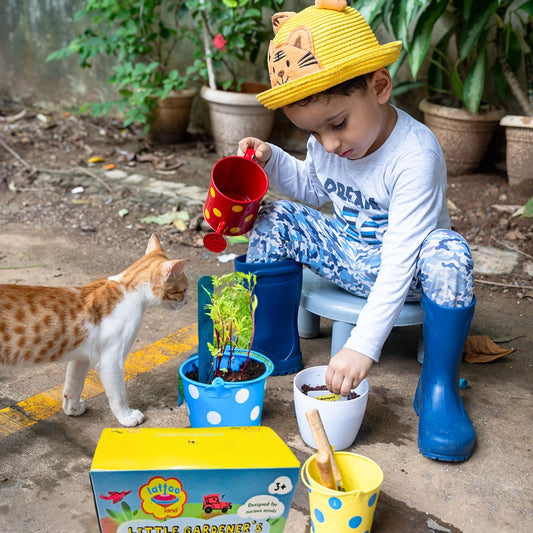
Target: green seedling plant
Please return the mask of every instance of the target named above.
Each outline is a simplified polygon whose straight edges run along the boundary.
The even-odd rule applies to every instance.
[[[230,368],[237,349],[247,350],[247,357],[240,369],[241,380],[249,360],[255,329],[255,313],[258,302],[255,293],[256,277],[254,273],[233,272],[219,276],[211,276],[213,283],[213,291],[210,302],[204,307],[213,324],[213,342],[208,344],[209,351],[213,357],[210,373],[212,378],[225,376]],[[222,367],[222,358],[225,354],[227,358],[227,366]]]

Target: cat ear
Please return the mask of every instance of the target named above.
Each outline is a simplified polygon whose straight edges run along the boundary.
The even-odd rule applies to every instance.
[[[160,242],[158,237],[156,233],[153,233],[150,238],[146,249],[145,254],[146,255],[154,251],[158,251],[162,252],[163,250]]]
[[[275,13],[271,18],[274,34],[277,34],[279,30],[284,23],[291,18],[296,15],[296,12],[288,11],[290,12],[285,12]]]
[[[314,51],[312,36],[310,32],[307,28],[303,27],[298,27],[293,30],[290,34],[287,40],[287,44],[294,47],[307,51],[312,52]]]
[[[161,272],[163,280],[167,280],[175,276],[180,276],[184,272],[186,265],[191,261],[188,259],[178,259],[176,260],[170,260],[164,261],[161,265]]]

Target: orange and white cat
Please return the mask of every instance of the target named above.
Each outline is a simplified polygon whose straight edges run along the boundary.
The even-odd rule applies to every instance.
[[[153,234],[148,243],[144,256],[118,275],[98,280],[83,286],[68,288],[40,286],[0,285],[0,363],[10,365],[68,361],[63,392],[63,410],[67,415],[78,416],[85,412],[87,404],[80,398],[88,369],[92,366],[96,369],[107,396],[111,410],[120,424],[129,427],[139,425],[144,419],[143,412],[128,407],[124,377],[124,365],[141,323],[143,313],[148,306],[160,305],[175,311],[187,303],[187,279],[184,271],[187,259],[168,260],[157,236]]]

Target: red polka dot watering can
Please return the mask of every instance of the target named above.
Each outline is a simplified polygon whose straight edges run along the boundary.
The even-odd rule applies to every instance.
[[[203,241],[204,245],[209,251],[217,253],[223,251],[226,247],[226,241],[224,236],[236,236],[244,234],[249,231],[257,215],[262,200],[268,189],[268,178],[261,166],[253,160],[254,149],[248,148],[244,157],[238,156],[229,156],[218,161],[212,169],[211,180],[204,208],[204,218],[214,232],[204,236]]]

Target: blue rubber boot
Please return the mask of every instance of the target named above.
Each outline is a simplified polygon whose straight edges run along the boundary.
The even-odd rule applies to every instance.
[[[234,260],[235,271],[250,272],[256,274],[256,287],[255,291],[258,301],[255,317],[255,331],[252,349],[266,355],[274,364],[274,371],[272,375],[280,375],[294,373],[302,369],[302,360],[297,325],[297,319],[302,283],[302,266],[293,260],[267,263],[246,263],[246,255],[241,255]]]
[[[455,308],[443,307],[433,302],[422,293],[421,305],[423,310],[424,359],[422,370],[415,395],[414,408],[419,417],[418,440],[419,451],[426,457],[444,461],[462,461],[468,459],[472,452],[476,437],[474,428],[464,407],[459,390],[459,372],[465,341],[474,312],[475,300],[466,308]]]

